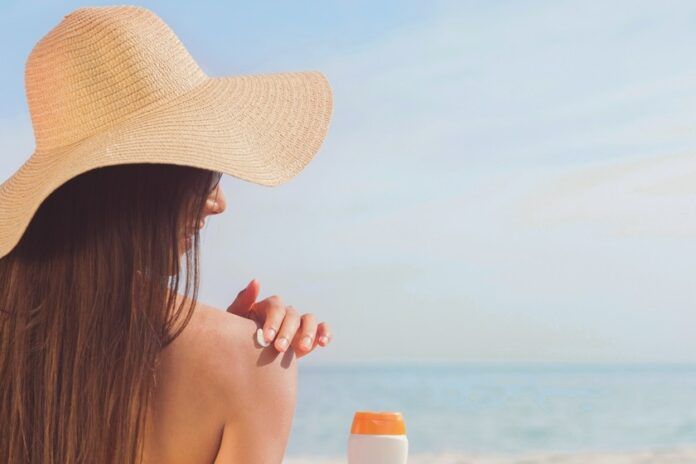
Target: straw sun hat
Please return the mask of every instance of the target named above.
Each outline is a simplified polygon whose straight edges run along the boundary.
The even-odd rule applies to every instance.
[[[26,61],[25,85],[36,145],[34,153],[0,188],[0,258],[15,247],[42,201],[69,179],[95,168],[112,165],[136,163],[162,163],[184,165],[218,171],[260,185],[275,186],[288,181],[301,171],[317,153],[327,133],[332,110],[332,94],[328,81],[321,72],[309,71],[215,77],[206,75],[166,23],[151,11],[141,6],[116,6],[79,8],[65,16],[62,21],[37,43]]]

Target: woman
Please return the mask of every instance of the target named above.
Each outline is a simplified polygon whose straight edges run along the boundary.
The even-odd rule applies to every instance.
[[[280,463],[285,448],[294,409],[297,358],[331,341],[330,330],[310,314],[300,315],[276,296],[257,302],[259,284],[254,279],[224,312],[198,302],[199,232],[207,217],[224,212],[227,202],[218,181],[223,172],[260,185],[275,186],[294,177],[315,155],[326,133],[331,107],[330,88],[324,77],[316,72],[212,78],[201,71],[173,33],[153,12],[137,6],[81,8],[70,13],[36,45],[27,62],[26,86],[37,146],[35,153],[0,189],[0,463]],[[257,328],[263,328],[264,341],[257,338]]]

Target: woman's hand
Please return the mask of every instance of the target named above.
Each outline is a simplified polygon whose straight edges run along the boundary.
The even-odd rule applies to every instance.
[[[228,307],[227,312],[254,320],[263,328],[264,339],[267,343],[274,342],[274,347],[280,352],[284,352],[292,345],[298,358],[310,353],[318,345],[325,347],[332,339],[328,324],[323,322],[318,323],[314,315],[310,313],[300,315],[298,311],[291,305],[286,306],[278,296],[274,295],[256,303],[259,292],[260,286],[257,280],[253,279],[246,288],[240,291],[233,303]]]

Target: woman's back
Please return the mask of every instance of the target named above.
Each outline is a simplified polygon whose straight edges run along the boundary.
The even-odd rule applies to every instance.
[[[169,464],[224,463],[280,463],[286,446],[295,405],[296,379],[296,361],[293,352],[279,353],[272,347],[264,348],[255,343],[256,322],[198,303],[191,320],[179,337],[163,350],[156,372],[157,381],[148,415],[144,446],[146,464],[165,463]]]

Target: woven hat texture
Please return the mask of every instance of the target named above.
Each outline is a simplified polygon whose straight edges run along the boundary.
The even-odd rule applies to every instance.
[[[67,180],[92,169],[112,165],[136,163],[168,163],[219,171],[246,181],[266,186],[276,186],[288,181],[300,172],[318,152],[327,133],[332,111],[332,92],[326,77],[319,71],[305,71],[213,77],[206,75],[168,25],[151,10],[138,6],[121,5],[79,8],[70,13],[35,45],[26,62],[25,87],[35,138],[35,151],[17,171],[0,186],[0,258],[14,248],[43,200]]]

